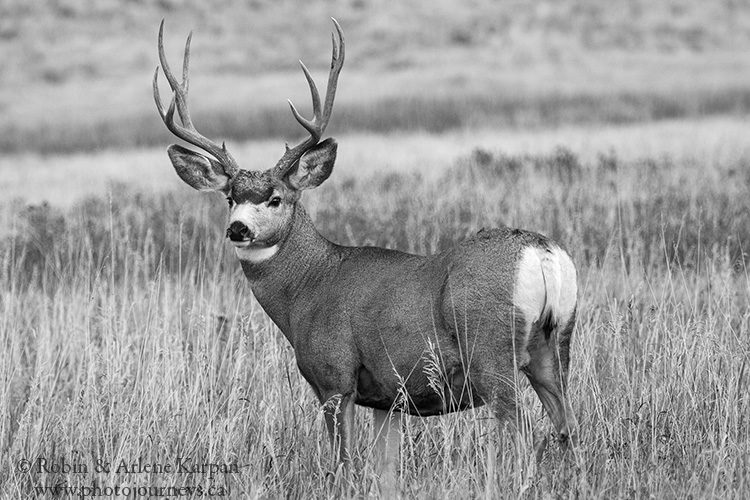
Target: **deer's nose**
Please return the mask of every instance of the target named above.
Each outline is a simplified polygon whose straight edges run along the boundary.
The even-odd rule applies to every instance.
[[[240,241],[253,240],[254,236],[253,232],[243,223],[239,221],[235,221],[231,223],[226,232],[226,236],[232,241]]]

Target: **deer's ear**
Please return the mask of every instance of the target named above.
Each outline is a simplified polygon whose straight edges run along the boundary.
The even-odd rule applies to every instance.
[[[179,177],[186,183],[195,189],[201,191],[216,191],[227,192],[229,188],[230,177],[226,174],[222,165],[215,160],[202,155],[178,145],[171,145],[167,151],[170,159]]]
[[[295,189],[300,190],[309,189],[317,187],[331,175],[336,157],[337,149],[337,144],[333,138],[328,138],[304,154],[299,161],[297,168],[290,173],[286,179],[289,185]]]

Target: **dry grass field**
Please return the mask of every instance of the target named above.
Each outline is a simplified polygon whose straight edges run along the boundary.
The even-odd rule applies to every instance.
[[[580,320],[574,336],[571,395],[581,426],[581,445],[565,456],[553,446],[537,468],[528,442],[512,447],[505,436],[493,477],[488,477],[487,441],[497,439],[486,409],[443,418],[407,419],[400,466],[404,497],[480,496],[492,492],[521,497],[739,498],[747,494],[750,451],[748,377],[750,281],[746,266],[750,212],[748,158],[728,164],[671,163],[668,158],[626,162],[609,155],[585,164],[565,149],[546,156],[499,156],[479,149],[430,182],[415,174],[375,174],[365,179],[334,180],[306,201],[323,234],[344,244],[378,244],[415,252],[433,252],[484,227],[505,224],[537,228],[567,244],[580,267]],[[109,199],[91,198],[64,213],[51,207],[28,207],[12,216],[13,235],[3,245],[0,341],[3,363],[2,476],[6,496],[29,495],[35,485],[197,485],[226,484],[234,494],[255,497],[366,496],[374,484],[368,464],[368,418],[359,412],[356,468],[352,479],[329,486],[321,411],[296,368],[291,349],[255,303],[236,263],[222,240],[223,202],[191,193],[146,195],[121,187]],[[20,458],[40,456],[73,459],[167,463],[182,455],[213,463],[237,463],[242,472],[215,476],[167,474],[20,474],[13,469]],[[539,426],[550,429],[539,407],[532,407]],[[523,395],[528,406],[535,401],[528,388]]]
[[[565,244],[579,268],[579,320],[573,336],[570,396],[580,424],[580,444],[566,453],[553,444],[536,464],[530,437],[498,434],[487,408],[425,419],[405,417],[398,471],[402,498],[746,498],[750,496],[750,142],[750,9],[736,2],[623,2],[605,6],[595,1],[427,3],[350,2],[246,2],[240,9],[225,2],[8,1],[0,5],[0,42],[5,60],[0,72],[0,414],[0,498],[92,497],[96,488],[129,488],[129,497],[184,497],[273,498],[345,498],[378,496],[372,464],[369,411],[358,410],[352,477],[333,476],[321,408],[297,369],[291,347],[257,304],[224,235],[226,203],[218,196],[198,194],[180,183],[163,151],[172,140],[154,112],[149,85],[156,59],[155,36],[159,20],[166,16],[169,56],[176,58],[186,31],[195,28],[192,93],[196,124],[208,135],[227,139],[245,168],[267,168],[299,133],[283,101],[308,102],[296,59],[302,57],[320,78],[329,56],[328,16],[336,15],[347,33],[347,62],[330,131],[340,142],[340,156],[331,179],[302,199],[322,234],[339,244],[378,245],[422,254],[441,250],[485,227],[505,225],[537,230]],[[521,400],[542,432],[553,430],[531,389],[523,382]],[[227,464],[227,470],[194,470],[202,464]],[[176,470],[144,470],[143,464],[171,465]]]

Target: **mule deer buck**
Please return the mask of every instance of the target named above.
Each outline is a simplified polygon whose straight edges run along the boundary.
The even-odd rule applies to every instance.
[[[317,187],[332,174],[338,144],[331,137],[321,141],[332,112],[337,83],[345,57],[343,33],[336,20],[331,67],[324,100],[320,96],[309,70],[300,63],[312,95],[313,119],[304,118],[289,100],[292,115],[310,135],[295,147],[288,147],[274,167],[260,171],[242,170],[224,144],[214,142],[197,132],[188,110],[188,71],[191,36],[186,41],[181,82],[170,70],[163,48],[163,20],[157,37],[160,65],[172,90],[172,101],[165,109],[159,97],[157,66],[153,82],[154,97],[161,117],[171,133],[209,154],[205,156],[175,144],[168,148],[168,155],[179,177],[194,189],[223,193],[230,206],[226,236],[234,247],[256,299],[293,346],[298,367],[323,406],[334,453],[339,461],[348,462],[354,404],[372,408],[378,436],[375,445],[379,457],[387,456],[384,467],[392,467],[399,437],[391,416],[393,411],[426,417],[490,404],[500,422],[518,422],[516,376],[519,370],[526,375],[551,419],[562,442],[575,432],[575,418],[565,396],[571,337],[575,321],[577,299],[576,270],[568,254],[548,238],[532,232],[506,228],[483,231],[448,250],[426,257],[383,248],[342,246],[329,241],[317,231],[300,200],[302,191]],[[439,388],[427,373],[428,351],[439,353]]]

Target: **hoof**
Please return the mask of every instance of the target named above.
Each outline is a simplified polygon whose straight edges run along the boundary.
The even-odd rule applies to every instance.
[[[543,459],[543,457],[548,445],[548,440],[547,436],[535,435],[534,438],[534,447],[535,457],[537,465],[540,465]]]
[[[576,447],[578,444],[578,437],[576,432],[562,431],[558,436],[558,441],[562,449],[566,450],[570,447]]]

